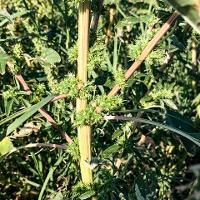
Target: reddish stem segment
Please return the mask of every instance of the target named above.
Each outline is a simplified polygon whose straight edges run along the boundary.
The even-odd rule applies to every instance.
[[[41,114],[51,125],[53,127],[58,130],[59,130],[59,129],[55,120],[49,115],[45,109],[42,108],[38,110]],[[19,74],[15,76],[18,81],[21,85],[24,91],[27,92],[28,95],[31,95],[32,93],[32,92],[21,74]],[[74,141],[66,134],[68,133],[62,132],[61,133],[62,135],[65,140],[70,144]],[[63,95],[56,97],[50,101],[55,101],[55,99],[57,100],[63,98]]]
[[[21,85],[24,91],[29,95],[33,94],[32,93],[32,92],[25,81],[21,74],[19,74],[15,76],[17,80]]]
[[[148,44],[139,57],[126,72],[125,75],[125,80],[127,81],[141,65],[154,48],[158,43],[160,40],[166,33],[170,28],[173,23],[177,18],[180,15],[176,12],[172,14],[172,15],[167,21],[161,28],[153,38]],[[114,96],[119,92],[121,88],[117,85],[115,86],[114,86],[112,90],[108,93],[108,96]]]

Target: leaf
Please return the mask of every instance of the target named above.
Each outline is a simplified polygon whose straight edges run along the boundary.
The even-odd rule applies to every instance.
[[[13,104],[14,100],[12,98],[11,100],[7,102],[5,109],[6,115],[9,115],[11,111]]]
[[[152,200],[156,199],[156,193],[157,181],[155,176],[156,175],[152,173],[148,173],[143,177],[140,176],[136,178],[135,185],[135,193],[137,200]]]
[[[51,200],[63,200],[64,198],[61,192],[58,192],[54,198]]]
[[[105,116],[107,117],[103,117],[107,120],[116,120],[131,121],[147,124],[149,124],[163,128],[173,132],[191,141],[199,147],[200,147],[200,141],[191,135],[190,134],[190,133],[183,131],[177,128],[157,122],[150,120],[149,120],[142,118],[132,117],[116,116]],[[199,132],[198,134],[200,134]]]
[[[5,73],[6,62],[8,61],[9,57],[8,56],[3,49],[3,48],[0,47],[0,74],[4,75]]]
[[[5,118],[0,121],[0,126],[4,124],[17,117],[21,115],[28,110],[26,109],[24,109],[20,111],[15,113],[12,115]]]
[[[51,100],[51,99],[55,96],[51,95],[47,97],[40,102],[29,108],[23,115],[18,118],[11,124],[9,126],[7,130],[7,133],[6,134],[8,135],[21,125],[28,119],[33,115],[41,108]]]
[[[177,128],[182,131],[189,133],[187,134],[194,138],[199,139],[198,137],[199,133],[196,133],[197,131],[194,126],[192,121],[189,119],[183,116],[179,113],[174,111],[169,110],[167,111],[166,120],[166,124],[171,126],[172,127]],[[191,154],[195,154],[197,150],[197,146],[192,142],[185,138],[181,136],[179,138],[181,142],[187,151],[187,152]]]
[[[196,99],[194,99],[192,104],[197,105],[200,103],[200,93],[194,98]]]
[[[152,18],[153,15],[152,15],[148,14],[150,15],[145,16],[147,15],[135,16],[137,15],[133,16],[129,16],[118,22],[119,23],[115,26],[118,28],[121,28],[129,26],[133,27],[135,24],[142,23],[148,23],[148,21],[151,17]]]
[[[114,140],[120,136],[122,135],[122,131],[120,130],[116,130],[112,135],[112,140]]]
[[[173,109],[174,110],[178,110],[177,106],[176,105],[172,100],[168,99],[164,99],[161,101],[165,101],[164,102],[168,107]]]
[[[56,63],[59,63],[61,61],[61,57],[59,55],[54,49],[50,48],[44,48],[41,53],[40,59],[45,63],[53,65]]]
[[[0,27],[4,25],[5,24],[10,21],[11,22],[13,22],[13,18],[14,19],[18,17],[20,17],[30,12],[31,11],[23,10],[25,11],[18,12],[11,15],[10,14],[5,12],[1,12],[2,17],[3,16],[7,18],[3,20],[0,22]]]
[[[200,106],[199,104],[196,108],[197,115],[200,119]]]
[[[106,158],[109,157],[114,153],[118,152],[118,151],[120,148],[121,147],[117,144],[115,144],[111,146],[106,149],[102,152],[102,157]]]
[[[145,199],[140,190],[137,184],[135,184],[135,193],[137,200],[145,200]]]
[[[5,137],[1,142],[0,140],[0,155],[4,155],[10,152],[14,147],[12,143],[13,142],[11,142],[9,137]]]
[[[8,10],[1,10],[0,12],[0,16],[4,17],[5,18],[9,20],[7,21],[13,22],[11,16],[7,11]]]
[[[84,193],[80,196],[78,197],[82,200],[84,200],[89,198],[95,195],[95,191],[91,190],[89,191],[88,191]]]
[[[39,195],[38,200],[40,200],[44,199],[43,196],[44,192],[46,191],[48,187],[48,183],[49,181],[53,176],[54,172],[56,169],[60,164],[63,160],[63,159],[60,155],[58,159],[56,162],[53,166],[51,166],[47,175],[44,181]]]
[[[167,0],[175,9],[179,11],[185,20],[199,33],[200,33],[200,1],[198,0]]]

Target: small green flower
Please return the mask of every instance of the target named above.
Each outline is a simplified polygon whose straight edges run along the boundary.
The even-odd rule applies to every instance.
[[[122,105],[123,101],[121,97],[120,96],[116,96],[112,97],[105,95],[100,95],[102,96],[98,96],[95,101],[95,105],[98,107],[102,108],[104,110],[102,111],[108,112],[113,110],[117,108]]]
[[[21,44],[17,43],[19,44],[14,45],[13,52],[14,56],[19,59],[21,58],[22,53],[22,49]]]
[[[76,112],[76,116],[74,126],[78,126],[91,125],[98,123],[103,119],[101,118],[103,118],[101,114],[97,113],[93,107],[92,106],[88,106],[86,109],[77,113]]]

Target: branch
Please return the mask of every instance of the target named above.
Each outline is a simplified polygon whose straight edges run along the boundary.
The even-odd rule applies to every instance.
[[[133,74],[141,65],[144,62],[147,57],[158,43],[161,39],[166,33],[170,28],[175,20],[176,20],[179,15],[179,14],[175,12],[171,16],[167,21],[161,28],[153,38],[147,45],[145,49],[143,51],[139,57],[126,72],[125,75],[125,80],[127,81]],[[112,90],[108,93],[108,96],[115,96],[121,89],[121,87],[117,85],[115,86],[114,86]]]
[[[55,120],[49,115],[45,109],[42,108],[38,110],[41,114],[52,126],[53,127],[58,130],[59,130],[58,126]],[[33,94],[32,93],[32,92],[21,74],[19,74],[15,76],[16,78],[19,82],[23,88],[27,93],[29,95]],[[61,133],[63,138],[70,144],[74,141],[66,134],[68,133],[62,132]],[[59,95],[61,96],[56,97],[52,100],[50,101],[54,101],[62,98],[66,96],[63,95]]]
[[[47,148],[52,148],[57,149],[55,148],[60,149],[66,149],[67,146],[63,144],[61,145],[57,144],[53,144],[39,143],[32,143],[22,146],[14,148],[10,151],[8,155],[9,155],[19,150],[29,148],[33,148],[40,147],[44,148],[42,147]]]

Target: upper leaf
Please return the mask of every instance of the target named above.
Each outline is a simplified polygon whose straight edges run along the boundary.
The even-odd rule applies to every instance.
[[[200,0],[167,0],[175,9],[179,11],[185,20],[199,33],[200,33]]]
[[[27,110],[27,112],[26,112],[21,116],[15,120],[12,124],[10,124],[7,130],[7,135],[8,135],[21,125],[29,118],[34,114],[42,107],[50,101],[50,100],[55,96],[51,95],[47,97],[40,102],[34,105]]]
[[[60,56],[54,49],[50,48],[44,48],[41,53],[40,59],[45,63],[53,65],[56,63],[59,63],[61,61],[61,57]]]
[[[0,74],[3,74],[1,75],[5,74],[5,69],[6,63],[9,57],[8,56],[3,49],[3,48],[0,47]]]

